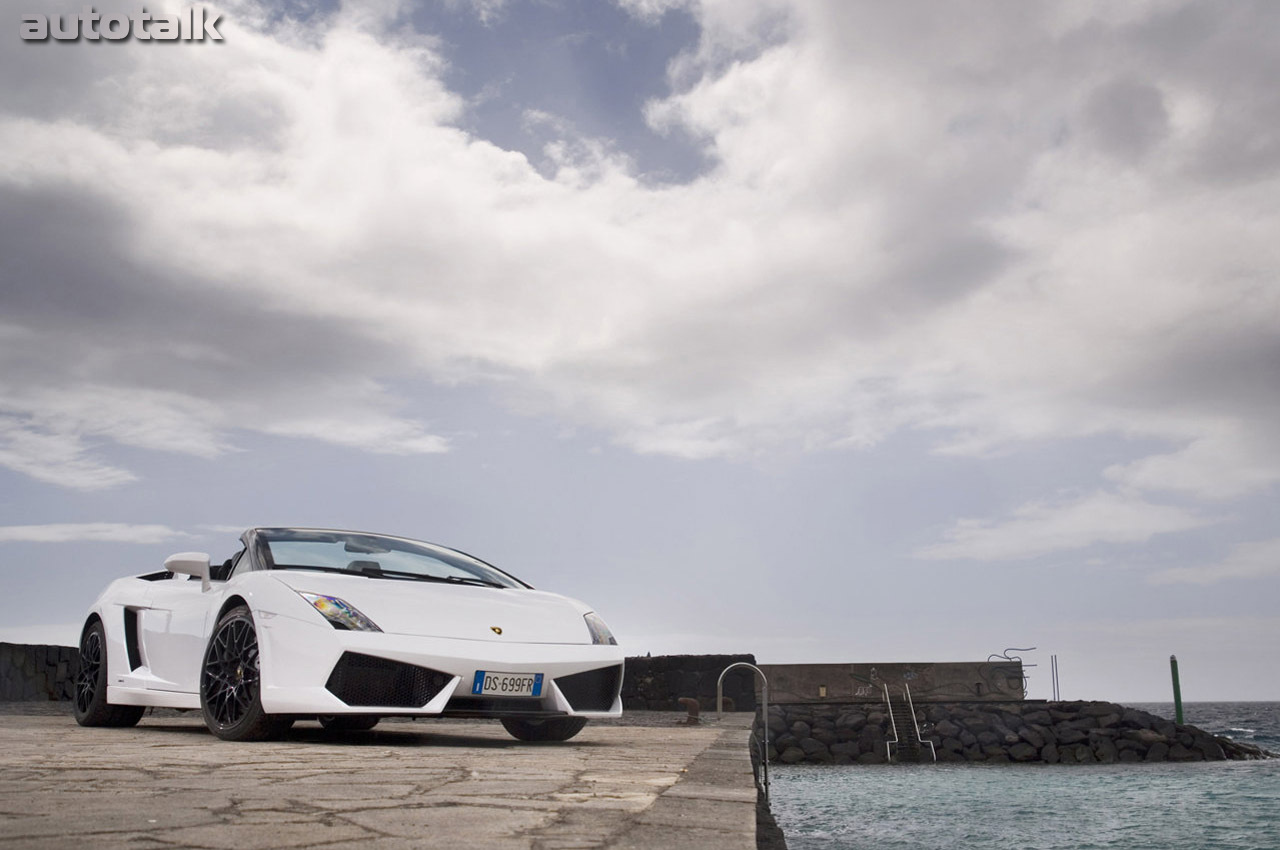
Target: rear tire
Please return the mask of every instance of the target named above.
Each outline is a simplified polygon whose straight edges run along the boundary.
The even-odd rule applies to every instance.
[[[79,725],[87,727],[128,727],[136,725],[145,712],[145,706],[113,705],[107,702],[107,646],[104,629],[100,620],[95,619],[83,632],[80,644],[80,666],[75,683],[74,714]]]
[[[506,730],[513,736],[521,741],[536,742],[567,741],[578,734],[587,724],[587,718],[579,717],[557,717],[544,719],[502,718],[501,722]]]
[[[223,740],[238,741],[257,741],[277,738],[292,725],[293,717],[266,714],[261,703],[260,657],[254,622],[249,607],[239,606],[225,613],[215,628],[205,654],[201,672],[200,689],[201,706],[205,722],[212,733]]]
[[[323,728],[330,731],[366,731],[374,728],[379,722],[381,718],[375,715],[322,715],[317,718]]]

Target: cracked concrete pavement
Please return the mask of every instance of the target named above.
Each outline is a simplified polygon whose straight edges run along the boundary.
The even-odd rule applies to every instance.
[[[298,722],[283,741],[247,744],[223,742],[206,732],[198,713],[149,715],[131,729],[88,729],[77,726],[65,706],[52,713],[0,712],[0,848],[62,848],[74,841],[93,848],[292,848],[357,845],[370,849],[452,847],[485,850],[582,850],[693,846],[705,850],[755,850],[755,792],[747,743],[750,714],[727,715],[719,724],[679,725],[676,713],[592,723],[572,741],[558,745],[515,742],[497,722],[388,719],[368,733],[329,733],[313,722]]]

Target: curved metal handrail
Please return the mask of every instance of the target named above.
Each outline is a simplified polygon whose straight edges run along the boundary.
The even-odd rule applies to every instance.
[[[893,736],[892,740],[886,740],[886,762],[892,762],[892,746],[899,744],[899,736],[896,727],[896,722],[894,718],[890,694],[887,683],[883,684],[886,708],[889,716]]]
[[[759,753],[761,769],[761,786],[767,804],[769,798],[768,753],[769,732],[768,689],[767,676],[756,666],[747,662],[736,662],[723,669],[717,681],[716,716],[717,721],[721,720],[723,696],[723,679],[728,672],[736,668],[743,667],[751,669],[755,674],[759,676],[762,683],[762,703],[761,712],[763,737],[759,745]]]
[[[1022,662],[1021,656],[1010,656],[1009,653],[1014,652],[1028,652],[1037,650],[1037,647],[1021,648],[1012,647],[1006,648],[1004,652],[999,654],[995,653],[989,654],[987,661],[1000,660],[1015,662]]]
[[[1007,661],[1020,664],[1021,670],[1023,699],[1029,692],[1029,674],[1027,670],[1039,665],[1025,662],[1020,656],[1009,654],[1016,652],[1027,652],[1036,651],[1038,647],[1019,648],[1015,647],[1010,647],[1000,654],[993,653],[988,656],[988,663],[998,660]]]
[[[904,682],[903,689],[911,715],[917,741],[921,744],[927,744],[930,748],[933,761],[937,762],[936,753],[936,747],[932,741],[924,739],[920,732],[919,724],[917,720],[912,697],[908,685]]]

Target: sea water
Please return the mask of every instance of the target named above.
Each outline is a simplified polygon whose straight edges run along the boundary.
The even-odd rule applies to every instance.
[[[1200,850],[1280,850],[1280,759],[1263,761],[1090,765],[1003,764],[866,765],[771,765],[771,807],[791,850],[931,850],[935,848],[1023,850]],[[1184,721],[1216,734],[1280,753],[1280,703],[1195,703],[1184,706]],[[1134,704],[1138,708],[1172,719],[1172,704]]]

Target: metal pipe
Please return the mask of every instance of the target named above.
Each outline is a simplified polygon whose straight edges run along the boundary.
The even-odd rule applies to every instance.
[[[1176,723],[1182,725],[1184,721],[1182,701],[1177,660],[1175,655],[1170,655],[1170,662],[1175,710],[1175,715]]]
[[[762,743],[760,749],[761,778],[765,802],[769,800],[768,750],[769,740],[769,720],[768,687],[767,677],[759,668],[752,664],[745,662],[736,662],[723,669],[717,681],[716,716],[717,721],[721,720],[723,695],[723,679],[728,672],[738,667],[749,668],[760,677],[762,685],[762,706],[761,710],[762,726]]]
[[[893,713],[889,689],[887,683],[883,685],[886,707],[890,720],[893,739],[886,741],[886,761],[892,762],[892,746],[899,744],[899,737]]]
[[[911,715],[917,741],[922,745],[926,744],[930,747],[934,762],[936,762],[936,749],[932,741],[923,739],[921,735],[918,721],[915,714],[914,704],[909,689],[909,685],[903,683],[903,689]]]

